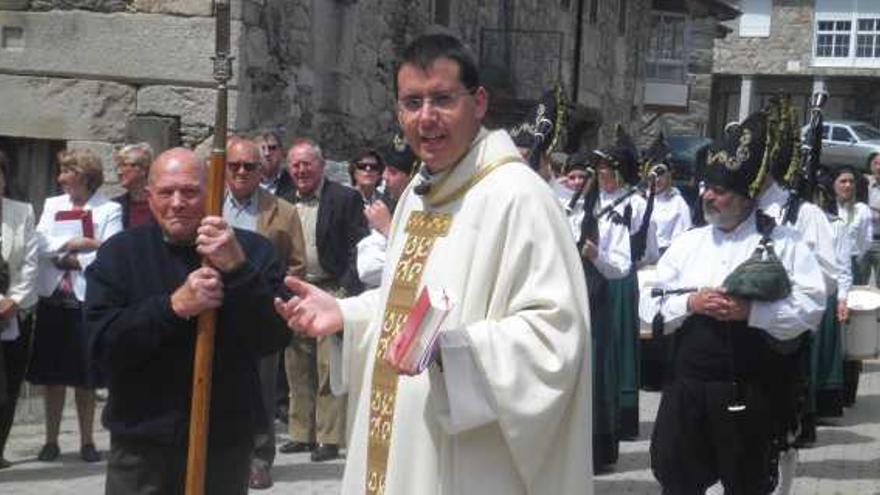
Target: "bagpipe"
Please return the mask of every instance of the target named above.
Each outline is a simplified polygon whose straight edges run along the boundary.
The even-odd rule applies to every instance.
[[[576,192],[569,203],[569,209],[573,207],[582,195],[585,199],[585,213],[581,228],[581,235],[578,245],[582,246],[585,240],[598,243],[598,221],[608,214],[616,222],[625,224],[629,230],[632,212],[631,206],[627,205],[622,215],[616,214],[616,208],[636,194],[646,190],[647,204],[641,223],[630,235],[631,260],[634,264],[643,257],[647,248],[647,237],[653,212],[655,199],[656,179],[669,171],[667,162],[671,152],[661,132],[639,163],[637,150],[622,126],[618,125],[616,131],[616,144],[605,150],[596,150],[592,152],[595,160],[604,161],[616,169],[624,181],[634,185],[628,186],[624,193],[609,204],[597,211],[599,193],[594,166],[587,166],[587,178],[581,191]]]
[[[794,116],[791,106],[785,100],[781,106],[782,128],[784,133],[786,129],[792,134],[789,160],[790,164],[788,172],[785,177],[785,181],[789,186],[791,194],[784,208],[783,224],[796,224],[801,204],[805,202],[822,201],[820,194],[821,190],[818,186],[818,170],[820,165],[823,131],[823,119],[822,108],[829,97],[827,92],[815,92],[811,99],[807,129],[802,140],[798,139]],[[776,162],[784,163],[786,156],[782,155]]]

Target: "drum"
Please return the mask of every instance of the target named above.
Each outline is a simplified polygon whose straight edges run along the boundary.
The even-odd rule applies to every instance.
[[[847,303],[850,312],[848,325],[844,332],[844,351],[847,359],[868,359],[877,357],[880,349],[880,327],[878,327],[878,315],[880,315],[880,290],[869,286],[854,286],[848,294]]]
[[[656,285],[657,278],[655,265],[648,265],[639,270],[637,275],[640,295],[649,290]],[[646,322],[640,319],[640,338],[651,338],[652,334],[652,327],[650,322]]]

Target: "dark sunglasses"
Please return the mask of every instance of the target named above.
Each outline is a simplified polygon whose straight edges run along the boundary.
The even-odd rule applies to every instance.
[[[266,145],[266,148],[270,151],[274,151],[278,149],[280,147],[277,145]]]
[[[238,172],[242,168],[247,172],[252,172],[256,170],[261,164],[254,162],[228,162],[227,167],[234,172]]]
[[[379,163],[362,162],[358,162],[355,166],[358,170],[365,171],[381,171],[383,167]]]

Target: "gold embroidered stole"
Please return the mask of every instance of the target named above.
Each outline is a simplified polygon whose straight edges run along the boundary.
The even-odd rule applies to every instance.
[[[450,214],[412,211],[405,227],[406,238],[403,251],[396,266],[383,318],[383,322],[374,360],[370,398],[369,426],[367,460],[366,491],[370,494],[384,494],[388,456],[391,440],[393,417],[399,376],[384,360],[385,353],[392,340],[403,327],[407,316],[416,299],[427,260],[438,237],[447,236],[452,219]]]

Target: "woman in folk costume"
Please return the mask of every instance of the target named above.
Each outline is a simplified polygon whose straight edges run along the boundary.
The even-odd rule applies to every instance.
[[[638,194],[639,173],[637,160],[638,154],[633,141],[619,125],[615,144],[594,152],[598,191],[595,211],[599,217],[613,210],[629,228],[631,261],[633,266],[625,277],[608,281],[610,317],[609,322],[615,333],[616,348],[618,352],[618,395],[620,403],[620,414],[618,422],[618,432],[621,439],[635,439],[639,433],[638,405],[639,383],[639,352],[638,287],[636,269],[638,265],[652,262],[659,257],[656,238],[656,227],[650,220],[650,210],[648,201]]]
[[[868,283],[867,276],[870,272],[860,268],[873,238],[873,230],[870,209],[864,202],[859,201],[858,195],[859,187],[863,177],[852,166],[844,166],[836,169],[830,174],[831,192],[826,209],[831,214],[836,215],[843,226],[843,235],[849,248],[849,255],[841,264],[842,268],[850,268],[852,273],[852,283],[862,285]],[[843,364],[842,375],[843,387],[841,400],[843,406],[852,406],[855,401],[862,362],[858,360],[846,360]],[[848,317],[846,302],[846,294],[841,294],[838,310],[839,321],[845,321]]]
[[[678,189],[672,186],[673,171],[669,161],[672,153],[664,136],[661,132],[646,152],[643,169],[643,177],[652,174],[656,177],[655,186],[655,199],[651,220],[656,226],[657,245],[661,255],[667,249],[673,238],[681,233],[690,229],[692,225],[690,208]]]
[[[569,188],[576,183],[581,186],[569,196],[561,199],[581,255],[589,296],[592,347],[593,419],[593,472],[598,472],[617,462],[619,451],[619,389],[618,382],[620,353],[616,328],[611,323],[614,319],[608,281],[621,280],[629,274],[632,267],[629,230],[622,216],[612,208],[599,216],[598,204],[599,190],[594,169],[588,166],[591,155],[585,152],[572,155],[566,167],[566,176],[575,179],[566,182]]]
[[[829,211],[839,217],[845,224],[851,248],[851,263],[854,285],[867,285],[870,272],[862,268],[867,253],[874,235],[870,208],[865,202],[867,194],[867,185],[865,177],[852,166],[846,165],[837,168],[831,173],[832,187],[835,201],[828,203]]]
[[[811,343],[809,369],[809,389],[800,433],[794,445],[800,447],[809,446],[816,441],[816,417],[841,417],[843,412],[844,392],[844,356],[842,346],[841,326],[848,318],[847,297],[853,282],[851,267],[851,244],[847,226],[843,219],[837,215],[835,206],[833,178],[828,176],[827,180],[820,180],[819,188],[820,192],[819,203],[823,205],[833,232],[832,238],[839,266],[836,289],[828,294],[825,311],[820,325]]]

